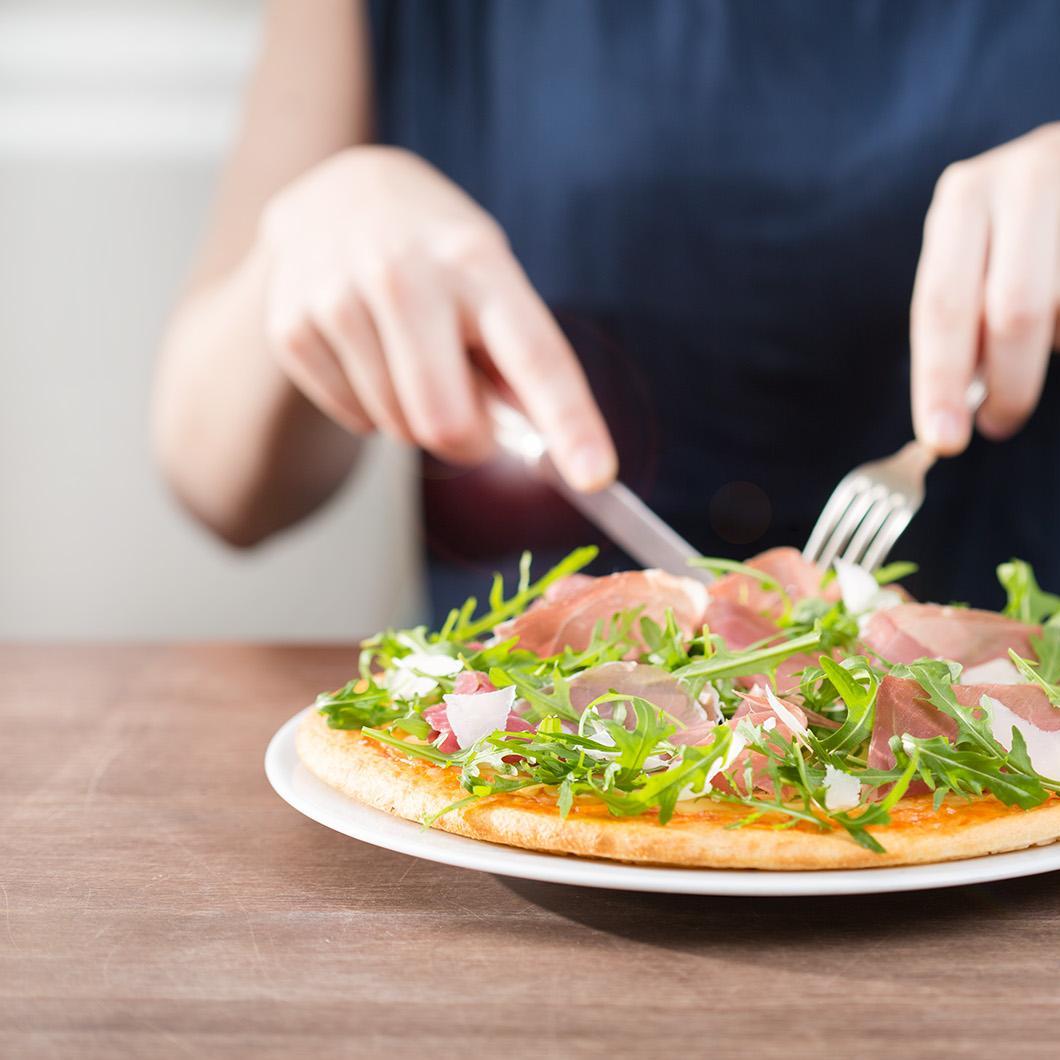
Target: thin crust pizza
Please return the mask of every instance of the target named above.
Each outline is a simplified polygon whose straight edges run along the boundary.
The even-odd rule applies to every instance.
[[[998,569],[1010,598],[1004,614],[916,603],[893,580],[909,567],[897,564],[874,575],[842,564],[827,576],[790,549],[775,549],[744,563],[702,560],[719,575],[711,584],[654,571],[632,571],[595,578],[579,573],[594,553],[584,548],[534,583],[526,560],[511,598],[498,579],[482,616],[473,600],[452,612],[442,629],[389,631],[364,642],[358,674],[342,689],[321,695],[297,733],[298,754],[314,775],[354,799],[396,815],[479,840],[546,852],[657,865],[775,870],[862,868],[951,860],[1051,843],[1060,837],[1060,626],[1059,598],[1040,591],[1027,565],[1014,561]]]

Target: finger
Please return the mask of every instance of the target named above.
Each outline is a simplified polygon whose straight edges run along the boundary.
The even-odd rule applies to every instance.
[[[281,329],[282,337],[275,342],[277,358],[287,375],[299,390],[326,415],[354,434],[370,433],[373,428],[369,417],[351,386],[330,344],[310,321],[303,320],[295,324]]]
[[[985,435],[999,439],[1010,436],[1027,420],[1037,403],[1044,383],[1054,333],[1055,315],[1054,283],[1060,232],[1060,197],[1054,192],[1052,180],[1042,180],[1033,168],[1023,168],[1004,181],[997,192],[991,228],[984,311],[984,371],[988,395],[978,415],[978,425]]]
[[[454,298],[440,271],[420,258],[393,264],[367,284],[366,294],[381,337],[389,370],[412,436],[422,447],[451,462],[474,464],[487,458],[493,450],[493,440],[477,385],[473,380],[468,354],[462,341]]]
[[[939,182],[925,222],[924,242],[916,276],[911,311],[911,363],[913,418],[918,439],[942,455],[953,455],[967,447],[971,431],[971,417],[964,399],[978,359],[988,227],[987,196],[975,169],[961,163],[948,169]]]
[[[576,489],[590,491],[602,488],[617,476],[617,457],[608,429],[590,390],[584,371],[557,323],[511,255],[503,254],[494,262],[488,276],[465,276],[464,297],[469,326],[544,438],[553,461],[567,482]]]
[[[356,291],[346,288],[323,297],[314,312],[318,326],[335,350],[344,372],[370,418],[379,429],[401,441],[412,442],[412,433],[406,420],[392,382],[380,340],[371,317]]]

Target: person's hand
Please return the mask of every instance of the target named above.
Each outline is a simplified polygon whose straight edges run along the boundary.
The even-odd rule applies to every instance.
[[[988,395],[977,416],[978,430],[994,440],[1013,435],[1033,412],[1040,396],[1051,350],[1060,343],[1057,312],[1060,305],[1060,123],[1047,125],[977,157],[948,166],[938,182],[925,223],[924,242],[916,277],[911,313],[912,391],[914,425],[919,439],[942,455],[954,455],[968,446],[972,425],[964,394],[977,370],[982,372]]]
[[[512,254],[498,224],[457,187],[420,158],[395,148],[361,147],[344,152],[306,174],[273,199],[264,214],[258,248],[267,269],[266,331],[276,358],[293,383],[326,414],[357,434],[377,430],[419,445],[448,460],[471,464],[487,457],[494,446],[472,353],[510,388],[544,438],[559,470],[573,487],[589,490],[604,486],[616,473],[616,453],[576,356]]]

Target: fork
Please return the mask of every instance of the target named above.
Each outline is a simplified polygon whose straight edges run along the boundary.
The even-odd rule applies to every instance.
[[[936,454],[916,440],[912,441],[887,458],[865,463],[855,468],[842,479],[826,504],[803,550],[803,557],[823,569],[828,569],[838,557],[872,572],[882,564],[899,538],[923,503],[926,475],[937,459]],[[986,398],[986,388],[981,376],[975,376],[966,393],[966,404],[974,415]]]

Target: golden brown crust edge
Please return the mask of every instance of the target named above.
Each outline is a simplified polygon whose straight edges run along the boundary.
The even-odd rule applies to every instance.
[[[962,859],[1049,843],[1060,837],[1060,799],[1028,811],[1006,808],[992,800],[948,803],[941,814],[932,813],[927,797],[904,800],[894,812],[895,825],[873,830],[888,851],[877,855],[855,844],[845,833],[752,826],[728,830],[724,824],[743,815],[744,810],[713,802],[708,813],[679,815],[662,827],[650,816],[619,819],[605,814],[573,812],[564,821],[550,803],[515,797],[491,799],[449,812],[434,826],[466,837],[538,851],[655,865],[772,870],[811,870],[883,867]],[[453,774],[424,763],[407,761],[356,731],[331,730],[322,715],[314,711],[307,715],[297,732],[297,752],[308,769],[322,781],[360,802],[416,822],[466,795]]]

